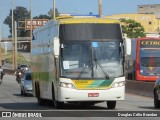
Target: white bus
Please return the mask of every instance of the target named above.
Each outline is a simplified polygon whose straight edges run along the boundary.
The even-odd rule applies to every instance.
[[[130,40],[125,40],[122,35],[121,27],[117,20],[111,20],[103,18],[96,18],[73,18],[59,19],[55,21],[51,20],[44,26],[37,29],[33,32],[31,65],[33,84],[33,93],[36,98],[37,96],[38,104],[45,104],[49,100],[54,103],[55,108],[63,108],[64,103],[76,103],[86,105],[93,105],[100,102],[106,102],[107,107],[110,109],[114,109],[116,106],[116,101],[120,100],[124,100],[125,94],[125,55],[130,54]]]

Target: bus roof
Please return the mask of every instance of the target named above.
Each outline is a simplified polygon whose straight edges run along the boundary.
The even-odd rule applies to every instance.
[[[71,24],[86,23],[119,23],[119,21],[117,20],[112,19],[102,18],[89,17],[85,17],[83,18],[75,18],[63,19],[59,19],[59,24]]]
[[[55,24],[59,25],[62,24],[73,24],[88,23],[111,23],[116,24],[114,23],[120,24],[120,22],[118,20],[105,18],[88,17],[80,17],[66,16],[65,16],[60,17],[62,16],[59,17],[55,20],[51,19],[53,20],[48,21],[46,25],[38,27],[38,28],[33,31],[36,32],[47,28]]]

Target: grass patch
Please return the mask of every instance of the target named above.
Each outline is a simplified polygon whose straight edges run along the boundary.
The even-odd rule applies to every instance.
[[[12,51],[7,51],[7,54],[3,54],[5,53],[4,50],[2,50],[3,56],[4,61],[7,63],[13,64],[12,63]],[[25,64],[29,65],[31,63],[27,61],[23,55],[18,53],[17,60],[17,64]]]

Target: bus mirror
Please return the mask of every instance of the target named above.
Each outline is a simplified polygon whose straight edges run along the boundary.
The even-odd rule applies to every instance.
[[[54,55],[57,56],[59,55],[59,44],[60,46],[59,42],[59,38],[57,37],[56,37],[54,39]]]
[[[125,46],[125,52],[127,56],[130,55],[131,55],[131,39],[127,38],[126,37],[124,42]]]

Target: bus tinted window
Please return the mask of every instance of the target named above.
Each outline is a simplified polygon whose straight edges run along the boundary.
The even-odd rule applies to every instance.
[[[142,57],[141,60],[141,65],[144,67],[160,67],[160,57]]]
[[[99,39],[97,40],[106,39],[121,39],[122,41],[122,36],[121,29],[119,24],[104,24],[98,23],[100,24],[87,23],[83,23],[85,24],[61,24],[60,27],[60,38],[62,41],[75,40],[95,40]]]

